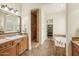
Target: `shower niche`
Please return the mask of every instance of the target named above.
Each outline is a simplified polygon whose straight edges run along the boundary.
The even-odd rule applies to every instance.
[[[48,19],[47,24],[47,37],[49,38],[53,38],[53,19]]]

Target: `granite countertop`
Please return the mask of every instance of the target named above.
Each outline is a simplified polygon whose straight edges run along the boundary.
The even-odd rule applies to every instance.
[[[12,40],[4,39],[0,39],[0,44],[2,44],[10,41]]]
[[[79,41],[71,41],[74,43],[79,46]]]
[[[1,44],[11,41],[24,37],[26,35],[13,35],[15,36],[10,36],[2,38],[2,40],[0,37],[0,44]]]

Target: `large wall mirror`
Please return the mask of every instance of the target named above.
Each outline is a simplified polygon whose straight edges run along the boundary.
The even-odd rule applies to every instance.
[[[0,32],[8,33],[13,32],[20,32],[20,17],[13,15],[11,15],[0,12]]]

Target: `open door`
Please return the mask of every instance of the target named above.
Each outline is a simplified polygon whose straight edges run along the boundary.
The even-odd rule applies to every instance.
[[[39,10],[37,9],[33,9],[35,10],[31,10],[31,36],[32,48],[35,48],[39,46]]]

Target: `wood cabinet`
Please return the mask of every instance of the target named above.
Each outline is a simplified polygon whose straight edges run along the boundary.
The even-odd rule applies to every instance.
[[[66,49],[65,51],[66,48],[56,46],[55,49],[55,55],[58,56],[66,56]]]
[[[8,43],[1,44],[0,47],[0,56],[15,56],[16,54],[16,45],[12,45],[12,42],[6,42]]]
[[[76,44],[72,42],[72,55],[75,56],[79,56],[79,46]]]
[[[21,39],[15,39],[17,40],[13,41],[13,45],[16,45],[16,55],[19,55],[19,50],[18,52],[19,48],[19,45],[21,41]]]
[[[27,41],[26,37],[24,37],[20,39],[22,41],[20,41],[18,46],[20,47],[18,47],[19,55],[23,53],[28,47],[27,45]]]
[[[12,56],[21,55],[27,48],[28,50],[28,40],[26,36],[22,37],[12,41],[1,44],[0,45],[0,56]]]
[[[8,47],[12,46],[12,42],[7,42],[4,44],[0,44],[0,50],[5,48]]]

